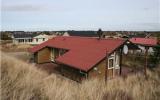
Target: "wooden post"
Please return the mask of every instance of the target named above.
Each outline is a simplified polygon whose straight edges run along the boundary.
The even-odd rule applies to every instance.
[[[108,73],[108,53],[106,49],[106,64],[105,77],[105,81],[107,81]]]
[[[122,49],[120,49],[120,76],[122,73],[122,67],[121,69],[122,63]]]
[[[145,77],[147,74],[147,72],[146,72],[148,64],[148,51],[149,47],[145,47],[146,51],[145,49],[145,62],[144,71]]]
[[[131,57],[132,61],[131,67],[133,67],[133,71],[134,69],[136,74],[137,66],[135,64],[135,60],[136,56],[135,58],[136,54],[135,56],[135,50],[133,48],[133,56],[132,59]]]

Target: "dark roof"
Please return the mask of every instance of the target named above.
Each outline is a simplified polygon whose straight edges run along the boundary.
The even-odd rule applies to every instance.
[[[83,37],[71,36],[67,37],[69,36],[64,37],[64,36],[58,36],[45,42],[30,49],[30,52],[37,52],[42,49],[46,47],[60,48],[68,50],[64,55],[60,56],[54,60],[57,62],[63,64],[68,65],[75,68],[85,71],[87,71],[90,69],[99,62],[106,57],[106,53],[109,54],[110,54],[119,47],[126,41],[122,39],[101,39],[99,40],[96,38]]]
[[[75,36],[88,37],[98,37],[97,33],[94,31],[67,31],[70,36]]]
[[[39,34],[31,33],[19,32],[17,33],[16,31],[13,35],[13,38],[31,38],[37,35]]]

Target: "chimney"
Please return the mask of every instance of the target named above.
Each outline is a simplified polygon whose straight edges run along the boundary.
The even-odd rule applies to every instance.
[[[101,29],[100,28],[97,32],[99,39],[98,37],[99,41],[102,37],[103,33]]]

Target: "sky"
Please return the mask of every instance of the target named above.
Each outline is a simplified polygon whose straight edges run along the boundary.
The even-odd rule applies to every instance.
[[[123,30],[138,31],[160,31],[160,0],[1,0],[1,8],[0,6],[1,14],[1,30],[4,31],[21,31],[19,30],[28,31],[45,31],[66,30],[98,30],[100,27],[102,30],[111,31],[120,30],[125,31]]]

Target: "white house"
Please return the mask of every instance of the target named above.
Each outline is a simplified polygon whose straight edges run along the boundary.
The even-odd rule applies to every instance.
[[[141,51],[141,53],[145,53],[146,52],[146,48],[147,49],[149,53],[153,53],[154,52],[153,48],[157,45],[158,45],[158,40],[155,38],[132,38],[128,40],[134,44],[136,44]]]
[[[30,44],[35,45],[40,44],[48,40],[49,39],[53,38],[54,36],[55,38],[55,35],[51,35],[41,34],[25,33],[19,33],[17,34],[13,34],[12,38],[13,42],[13,44]]]
[[[12,35],[13,44],[32,44],[32,42],[33,34],[29,33],[23,33],[25,32],[21,33],[16,33]]]
[[[54,37],[55,37],[55,35],[51,35],[42,34],[38,35],[32,38],[33,41],[32,42],[33,45],[41,44],[42,43]]]

